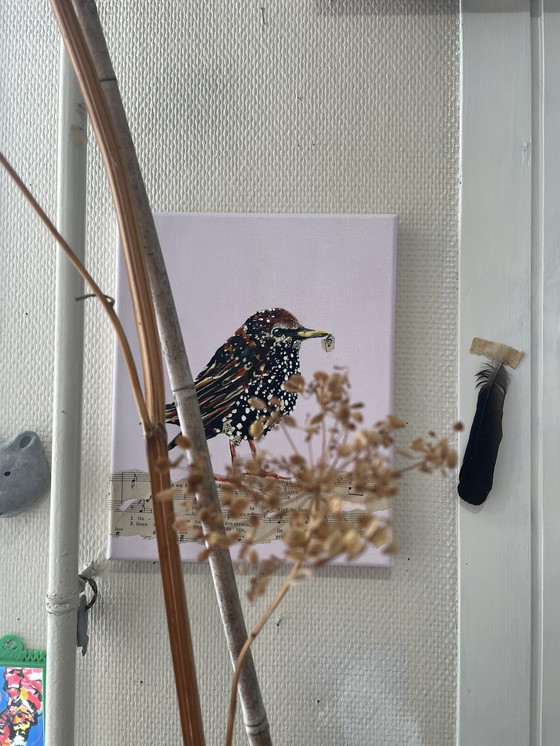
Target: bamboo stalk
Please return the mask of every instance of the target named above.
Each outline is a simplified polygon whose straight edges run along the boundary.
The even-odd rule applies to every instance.
[[[133,187],[133,197],[138,218],[142,244],[144,248],[160,338],[183,433],[187,434],[203,464],[204,480],[197,497],[202,505],[221,510],[192,375],[160,245],[116,79],[94,2],[79,0],[77,4],[80,24],[94,61],[97,79],[102,81],[103,90],[120,138],[120,147],[125,156],[126,167]],[[216,595],[233,667],[248,637],[229,550],[216,549],[209,557]],[[269,727],[252,656],[249,651],[239,681],[239,694],[248,740],[251,746],[271,746]]]
[[[163,424],[165,402],[161,353],[136,206],[116,123],[113,119],[102,87],[97,77],[94,63],[72,4],[61,0],[50,0],[82,91],[101,151],[114,200],[124,252],[138,334],[145,389],[145,396],[149,422],[143,422],[150,476],[154,493],[170,487],[170,472],[161,470],[158,465],[167,455],[165,431]],[[154,514],[164,596],[184,746],[205,746],[202,720],[177,534],[173,529],[174,511],[172,503],[160,503],[154,499]]]

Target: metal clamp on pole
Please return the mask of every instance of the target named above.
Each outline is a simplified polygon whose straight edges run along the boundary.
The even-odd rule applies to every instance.
[[[83,657],[86,654],[89,642],[88,629],[88,622],[89,612],[96,602],[98,597],[98,589],[96,581],[90,576],[83,573],[78,576],[81,589],[81,593],[77,615],[77,647],[81,649]],[[89,601],[86,592],[87,585],[92,593]]]

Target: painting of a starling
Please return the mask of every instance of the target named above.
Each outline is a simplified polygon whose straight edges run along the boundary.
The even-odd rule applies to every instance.
[[[265,474],[269,466],[285,477],[281,464],[298,454],[317,459],[319,447],[308,439],[309,425],[318,412],[313,400],[284,382],[298,372],[307,384],[312,384],[316,373],[341,371],[350,380],[352,401],[361,404],[365,427],[393,413],[393,376],[396,276],[397,215],[244,214],[162,213],[154,215],[198,398],[214,474],[224,477],[232,465],[242,470],[255,452]],[[123,359],[117,349],[115,363],[111,479],[113,500],[118,489],[125,490],[117,508],[113,508],[110,533],[108,555],[116,559],[157,560],[157,543],[142,538],[151,538],[149,480],[146,471],[144,443]],[[124,264],[120,257],[115,291],[116,310],[139,361],[132,304]],[[171,385],[167,383],[167,443],[173,447],[180,430]],[[185,456],[178,447],[170,450],[172,482],[183,488],[188,472]],[[390,565],[389,555],[375,549],[374,556],[365,553],[360,561],[366,564]],[[199,550],[187,541],[180,543],[181,557],[195,561]],[[275,553],[275,541],[258,548],[260,559]]]
[[[229,438],[232,461],[235,461],[235,448],[246,438],[254,453],[254,439],[251,428],[258,419],[262,422],[261,438],[279,422],[282,416],[290,414],[296,405],[297,393],[285,391],[284,384],[292,376],[300,373],[299,353],[302,342],[309,339],[330,336],[328,332],[304,327],[293,314],[281,307],[257,311],[217,350],[210,361],[196,378],[195,385],[207,440],[223,433]],[[166,422],[175,425],[179,424],[175,404],[171,403],[166,406]],[[281,417],[271,424],[270,416],[275,412]],[[257,408],[253,405],[256,399],[263,403]],[[169,445],[170,449],[175,446],[175,437]]]

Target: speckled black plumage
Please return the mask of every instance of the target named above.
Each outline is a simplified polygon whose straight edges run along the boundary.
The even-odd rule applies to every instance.
[[[244,439],[252,440],[249,429],[257,418],[271,414],[272,409],[283,415],[290,413],[296,404],[297,394],[285,391],[283,385],[288,378],[299,373],[299,353],[302,341],[307,338],[328,336],[328,332],[307,329],[289,312],[281,308],[261,310],[250,317],[217,351],[196,379],[195,384],[207,440],[223,432],[235,447]],[[266,403],[273,399],[277,399],[281,402],[269,410],[256,410],[249,402],[254,396]],[[175,404],[166,405],[166,422],[179,425]],[[261,438],[271,427],[265,423]],[[170,449],[176,444],[172,440]]]

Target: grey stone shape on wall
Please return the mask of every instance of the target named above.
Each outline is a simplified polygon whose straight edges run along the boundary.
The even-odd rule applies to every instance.
[[[48,462],[40,438],[35,432],[25,431],[10,438],[0,439],[0,517],[13,517],[27,509],[47,490],[50,480],[50,474]]]

